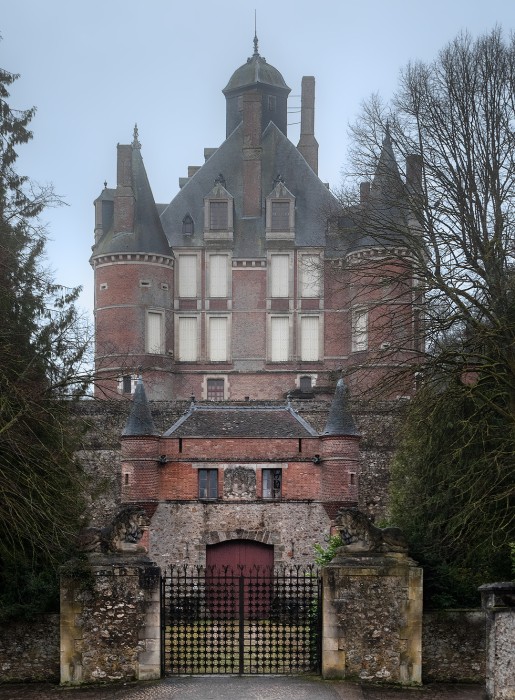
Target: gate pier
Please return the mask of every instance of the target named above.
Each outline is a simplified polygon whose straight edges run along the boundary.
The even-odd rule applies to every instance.
[[[61,576],[61,683],[73,684],[156,679],[160,677],[160,569],[145,556],[130,554],[119,555],[94,553],[88,556],[86,561],[71,562]]]

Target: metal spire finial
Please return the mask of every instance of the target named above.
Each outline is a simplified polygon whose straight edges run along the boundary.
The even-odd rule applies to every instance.
[[[141,143],[140,143],[138,138],[139,134],[138,130],[137,123],[135,123],[133,135],[133,140],[132,144],[133,148],[137,148],[140,149],[141,147]]]
[[[254,44],[254,56],[259,56],[258,46],[257,27],[257,21],[256,14],[257,16],[257,12],[255,9],[255,33],[253,42]]]

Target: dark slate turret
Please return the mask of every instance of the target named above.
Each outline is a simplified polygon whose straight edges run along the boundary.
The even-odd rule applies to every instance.
[[[146,436],[159,435],[159,431],[157,431],[154,425],[142,378],[138,377],[131,410],[125,426],[122,432],[122,436]]]
[[[348,392],[343,379],[339,379],[337,385],[325,428],[322,435],[347,436],[359,436],[359,433],[349,409]]]

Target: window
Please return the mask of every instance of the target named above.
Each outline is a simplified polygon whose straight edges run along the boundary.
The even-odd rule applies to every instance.
[[[209,258],[209,296],[212,298],[224,298],[228,296],[228,255],[211,255]]]
[[[302,376],[301,378],[300,376],[299,387],[300,391],[304,393],[311,392],[312,388],[312,378],[309,376]]]
[[[272,362],[284,362],[289,360],[289,317],[286,316],[278,317],[271,317],[271,335],[270,358]]]
[[[271,267],[270,282],[270,287],[271,297],[280,298],[289,297],[289,265],[290,257],[286,254],[272,254],[270,260]]]
[[[193,298],[197,296],[197,256],[186,254],[184,255],[179,255],[178,262],[179,271],[178,294],[180,298]]]
[[[179,337],[178,346],[178,361],[197,361],[198,357],[198,321],[197,317],[179,317],[178,332]]]
[[[223,401],[225,397],[224,386],[224,379],[207,379],[207,400],[212,401]]]
[[[271,227],[272,231],[288,231],[290,227],[290,201],[272,201],[271,220]]]
[[[275,111],[276,109],[276,96],[272,95],[269,95],[268,98],[268,110],[271,111]]]
[[[209,317],[209,359],[212,361],[228,361],[227,340],[227,323],[228,319],[225,317]]]
[[[363,308],[356,308],[352,310],[352,351],[359,351],[366,350],[368,346],[368,311]]]
[[[199,469],[198,473],[199,493],[199,499],[216,499],[218,496],[218,469]]]
[[[210,222],[209,228],[212,230],[226,230],[228,227],[228,201],[211,201],[209,206],[210,216],[209,222]]]
[[[319,346],[319,320],[318,316],[301,316],[301,326],[300,330],[301,340],[300,356],[302,361],[317,361],[320,359]]]
[[[321,278],[320,256],[316,255],[301,255],[300,272],[300,296],[304,298],[315,298],[320,296],[320,290],[321,286],[320,282]]]
[[[278,468],[279,469],[262,469],[262,497],[265,499],[277,499],[281,498],[282,478],[282,469]]]
[[[164,345],[163,320],[163,315],[161,312],[147,311],[147,332],[146,339],[147,343],[146,352],[153,354],[163,354],[165,350]]]
[[[130,394],[134,393],[135,385],[135,378],[131,375],[124,375],[118,379],[118,392],[125,394]]]
[[[194,223],[192,218],[189,214],[185,214],[187,215],[183,218],[182,225],[182,231],[183,235],[193,235],[194,231]]]

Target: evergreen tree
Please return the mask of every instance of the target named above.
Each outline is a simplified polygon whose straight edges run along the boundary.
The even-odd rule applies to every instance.
[[[41,264],[46,235],[38,220],[45,207],[58,202],[51,188],[37,188],[25,177],[16,172],[17,147],[28,142],[32,137],[29,126],[35,110],[17,111],[8,106],[9,86],[19,77],[0,68],[0,618],[25,610],[44,608],[56,592],[56,567],[75,536],[82,510],[82,485],[81,470],[74,457],[76,446],[76,430],[69,414],[70,397],[85,388],[77,373],[87,351],[80,321],[74,304],[80,289],[67,290],[56,284]]]

